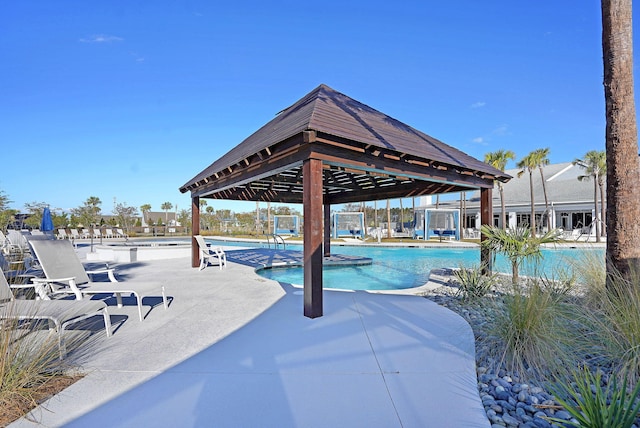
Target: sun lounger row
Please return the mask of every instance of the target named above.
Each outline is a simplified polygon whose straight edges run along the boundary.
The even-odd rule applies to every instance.
[[[68,240],[31,240],[30,244],[41,267],[43,277],[29,276],[31,283],[22,282],[10,285],[2,268],[13,269],[9,262],[3,261],[0,267],[0,320],[31,321],[45,321],[49,323],[50,330],[55,331],[58,336],[58,344],[61,357],[65,354],[64,331],[68,326],[96,315],[103,315],[107,336],[111,335],[111,325],[107,306],[108,300],[101,300],[113,296],[118,307],[123,307],[123,296],[133,296],[137,306],[139,320],[143,322],[143,299],[155,296],[161,297],[164,308],[168,308],[167,298],[164,285],[131,281],[119,282],[115,276],[113,269],[87,271],[75,252],[72,243]],[[17,289],[34,288],[38,300],[25,300],[15,299],[11,288]],[[109,277],[109,282],[93,282],[89,276],[103,274]],[[60,295],[72,295],[76,300],[57,300],[53,298]],[[95,300],[86,297],[97,295],[103,295],[101,299]],[[155,307],[150,298],[145,304]]]
[[[57,232],[57,239],[90,239],[93,237],[94,239],[107,238],[128,238],[128,235],[124,232],[122,228],[116,228],[114,233],[113,229],[109,228],[103,229],[95,228],[91,230],[84,228],[79,231],[75,227],[68,230],[60,228]]]

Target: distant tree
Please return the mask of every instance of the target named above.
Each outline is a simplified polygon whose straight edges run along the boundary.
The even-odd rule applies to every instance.
[[[496,151],[485,154],[484,161],[488,164],[501,171],[505,172],[506,165],[509,160],[515,160],[516,156],[513,151],[501,149]],[[503,230],[507,228],[506,213],[506,205],[504,197],[504,186],[502,182],[496,181],[500,195],[501,205],[501,222]]]
[[[538,163],[537,156],[535,152],[531,152],[526,156],[519,161],[516,168],[522,169],[517,173],[518,177],[521,177],[526,171],[529,175],[530,191],[531,215],[530,224],[531,233],[535,235],[536,231],[535,214],[535,206],[533,180],[533,170],[537,169]]]
[[[168,211],[172,209],[173,205],[169,202],[165,202],[161,205],[161,209],[165,211],[165,224],[168,224]]]
[[[118,203],[114,209],[114,214],[116,215],[118,223],[124,228],[128,234],[130,228],[134,223],[138,214],[137,208],[132,206],[127,206],[126,203]]]
[[[9,197],[4,191],[0,190],[0,230],[6,233],[7,226],[14,221],[17,210],[9,208],[9,204],[12,202]]]
[[[81,207],[74,208],[71,209],[71,213],[77,218],[79,223],[86,227],[97,224],[101,210],[100,206],[102,202],[99,198],[94,196],[90,196],[84,203]]]
[[[211,206],[206,206],[205,210],[205,214],[203,215],[205,223],[206,223],[207,229],[212,229],[213,225],[214,218],[213,214],[215,209]]]
[[[550,150],[549,148],[543,148],[541,149],[537,149],[533,151],[537,165],[537,167],[540,173],[545,204],[545,215],[544,219],[546,219],[547,231],[552,229],[548,198],[546,188],[546,183],[543,171],[545,166],[549,165],[550,161],[548,157]]]
[[[634,95],[633,72],[632,0],[602,0],[602,34],[604,77],[604,87],[606,110],[607,206],[607,271],[609,279],[619,273],[632,284],[633,274],[640,271],[640,203],[640,163],[638,157],[637,127]]]
[[[577,159],[572,162],[585,170],[585,174],[577,177],[579,181],[589,180],[593,179],[594,185],[594,211],[596,219],[596,242],[601,242],[601,224],[606,219],[605,215],[604,198],[604,189],[606,173],[606,152],[593,150],[586,153],[583,159]],[[598,216],[598,189],[600,193],[600,216]]]
[[[140,206],[140,210],[142,214],[143,219],[146,224],[150,224],[147,215],[151,210],[152,206],[149,204],[144,204]]]
[[[41,224],[42,216],[44,208],[48,206],[48,204],[44,202],[33,202],[29,203],[25,203],[25,209],[29,215],[24,221],[24,224],[32,228],[39,228]]]
[[[68,214],[59,209],[52,209],[51,212],[52,216],[52,220],[55,228],[65,228],[69,223],[69,218]]]
[[[162,226],[167,223],[163,223],[163,221],[161,217],[158,217],[156,224],[158,226]]]
[[[189,210],[183,209],[178,212],[178,216],[177,220],[182,226],[186,228],[187,232],[191,229],[191,211]]]

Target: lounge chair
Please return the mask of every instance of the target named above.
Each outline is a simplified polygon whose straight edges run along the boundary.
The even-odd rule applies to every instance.
[[[58,229],[57,239],[70,239],[70,237],[67,233],[65,229]]]
[[[85,239],[89,239],[91,236],[91,235],[88,229],[84,228],[83,228],[81,232],[81,238]]]
[[[107,337],[111,335],[111,328],[110,317],[105,303],[101,301],[89,300],[78,301],[68,300],[21,300],[15,299],[2,269],[0,269],[0,320],[45,320],[49,322],[50,330],[55,330],[58,336],[58,346],[61,359],[66,353],[63,338],[63,334],[67,326],[97,315],[102,314],[104,320]]]
[[[93,231],[93,235],[94,239],[99,239],[103,237],[100,229],[94,228]]]
[[[212,247],[207,244],[204,239],[202,235],[194,235],[199,247],[200,261],[200,265],[199,270],[203,270],[209,263],[213,259],[215,259],[221,270],[226,266],[226,255],[222,248],[223,247]]]
[[[164,308],[168,308],[165,287],[152,283],[118,282],[111,269],[96,271],[86,271],[69,241],[33,241],[32,245],[46,278],[33,278],[32,281],[37,285],[36,290],[40,297],[47,298],[47,287],[50,292],[55,294],[59,293],[74,294],[77,300],[82,300],[84,295],[106,294],[115,296],[118,307],[122,307],[122,294],[133,294],[136,299],[140,321],[143,321],[142,308],[143,293],[156,292],[161,292]],[[110,282],[91,282],[89,274],[108,273]]]
[[[115,236],[119,238],[128,238],[128,235],[124,232],[122,228],[118,228],[117,227]]]
[[[105,232],[103,236],[106,238],[113,238],[114,235],[112,229],[108,228],[104,230],[106,231]]]

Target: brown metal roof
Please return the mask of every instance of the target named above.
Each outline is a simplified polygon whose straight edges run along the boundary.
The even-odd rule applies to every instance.
[[[462,191],[483,187],[492,188],[494,179],[509,181],[510,176],[432,137],[324,85],[320,86],[283,111],[272,120],[182,186],[179,191],[206,198],[287,202],[302,202],[301,162],[310,157],[322,158],[324,167],[324,192],[330,203],[339,203]]]

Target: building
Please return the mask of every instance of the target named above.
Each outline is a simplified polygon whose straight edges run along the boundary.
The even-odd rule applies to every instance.
[[[544,166],[543,170],[548,202],[548,211],[545,205],[545,200],[541,176],[539,170],[533,170],[533,182],[536,228],[540,231],[547,230],[546,217],[550,217],[552,228],[560,228],[566,231],[581,229],[584,234],[595,234],[595,219],[599,217],[600,201],[598,193],[598,217],[596,217],[594,201],[594,178],[580,181],[577,177],[585,175],[585,169],[568,162]],[[504,171],[513,177],[509,182],[503,185],[508,227],[530,225],[531,219],[530,180],[527,172],[518,177],[519,168]],[[480,209],[479,192],[472,194],[454,201],[449,200],[438,205],[442,208],[458,208],[464,213],[462,217],[464,221],[463,228],[476,229],[480,228]],[[501,209],[500,193],[497,184],[492,193],[493,215],[494,226],[501,226]],[[433,206],[433,201],[420,201],[428,206]]]

